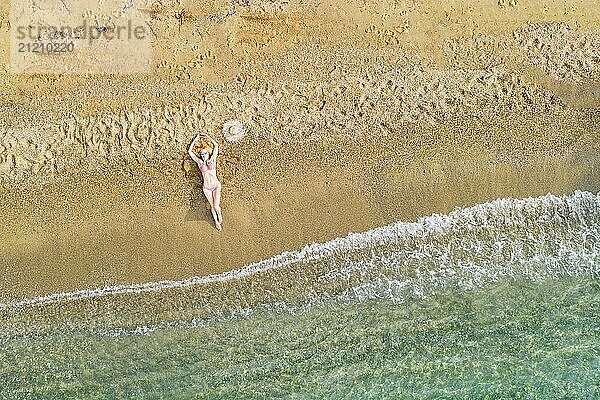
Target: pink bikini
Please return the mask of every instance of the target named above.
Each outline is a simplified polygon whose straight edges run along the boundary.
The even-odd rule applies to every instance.
[[[200,171],[203,173],[207,171],[208,170],[214,170],[216,169],[216,165],[214,164],[207,164],[200,166]]]
[[[200,167],[200,171],[203,173],[209,170],[214,170],[216,169],[216,165],[214,164],[206,164],[201,166]],[[203,188],[212,191],[210,192],[214,192],[219,186],[219,184],[218,184],[213,187],[208,187],[204,185],[203,184]]]

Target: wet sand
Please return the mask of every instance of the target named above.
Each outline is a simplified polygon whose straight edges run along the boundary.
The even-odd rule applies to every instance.
[[[545,137],[529,141],[525,149],[509,149],[509,142],[524,126],[513,125],[502,140],[503,121],[495,121],[496,126],[462,128],[463,133],[481,137],[486,132],[497,139],[492,147],[474,143],[470,146],[458,145],[459,140],[443,134],[458,131],[455,125],[421,131],[420,140],[431,134],[432,142],[415,150],[411,140],[406,138],[410,127],[401,135],[342,142],[318,142],[298,148],[273,145],[258,147],[224,147],[219,170],[224,186],[222,203],[224,219],[223,232],[216,231],[201,191],[201,177],[194,173],[186,175],[179,160],[134,168],[126,165],[95,172],[81,172],[37,190],[3,191],[0,218],[4,231],[0,251],[1,301],[57,292],[119,284],[184,278],[226,271],[286,251],[296,250],[309,243],[324,241],[399,221],[412,221],[421,216],[448,212],[458,206],[468,206],[503,197],[522,197],[571,193],[574,189],[600,191],[600,157],[592,142],[572,147],[571,151],[552,150],[551,141],[541,140],[553,135],[552,130],[544,130]],[[553,125],[564,140],[578,135],[578,129],[562,130],[561,124],[570,125],[564,118]],[[596,134],[587,130],[592,141]]]

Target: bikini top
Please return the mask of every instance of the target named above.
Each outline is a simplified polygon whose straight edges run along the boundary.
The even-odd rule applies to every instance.
[[[214,170],[216,169],[216,165],[212,163],[211,164],[207,164],[200,166],[200,171],[203,173],[207,171],[208,170]]]

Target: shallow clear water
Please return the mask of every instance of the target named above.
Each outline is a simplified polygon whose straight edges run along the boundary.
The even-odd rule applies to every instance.
[[[432,216],[411,224],[401,223],[284,254],[231,273],[206,278],[90,290],[1,304],[0,398],[408,398],[468,398],[513,399],[600,398],[600,195],[578,192],[570,196],[498,201],[454,212],[447,216]]]
[[[8,398],[118,398],[128,396],[147,398],[333,398],[590,398],[600,398],[600,288],[596,280],[562,279],[537,283],[500,285],[473,292],[439,294],[433,299],[397,304],[383,301],[330,307],[317,307],[299,315],[260,314],[192,329],[165,329],[142,335],[107,337],[86,334],[70,335],[57,334],[43,339],[14,340],[4,345],[0,358],[2,387],[0,394]]]

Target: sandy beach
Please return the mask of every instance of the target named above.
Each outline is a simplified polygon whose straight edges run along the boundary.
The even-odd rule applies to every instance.
[[[530,140],[524,149],[496,151],[494,147],[476,143],[462,144],[453,139],[433,139],[429,144],[415,145],[407,137],[409,129],[397,136],[364,138],[357,142],[316,142],[300,146],[264,145],[256,152],[242,145],[224,146],[222,160],[224,231],[214,230],[211,214],[201,191],[201,177],[195,172],[187,174],[176,160],[132,167],[126,164],[96,171],[82,171],[37,189],[13,189],[3,192],[1,219],[4,232],[0,250],[3,269],[2,301],[84,288],[192,277],[222,272],[315,242],[324,241],[399,221],[413,221],[418,217],[437,213],[446,214],[456,206],[466,207],[498,198],[539,196],[547,193],[566,194],[578,189],[596,192],[600,190],[598,175],[600,160],[593,146],[599,132],[585,131],[580,145],[566,151],[555,151],[545,139],[579,134],[566,129],[573,121],[558,119],[540,131],[540,139],[529,133]],[[511,138],[500,138],[507,126],[488,126],[460,128],[464,136],[483,138],[486,134],[498,140],[493,145],[509,147]],[[456,126],[444,128],[435,131],[420,130],[421,135],[457,132]],[[514,133],[517,137],[523,127],[514,126]]]
[[[200,2],[188,0],[0,0],[0,243],[0,399],[17,399],[545,399],[600,398],[600,62],[600,8],[597,0],[347,0],[213,0]],[[212,209],[204,193],[218,193],[208,139],[193,152],[198,134],[210,134],[218,144],[216,175],[222,184],[222,231],[216,207]]]
[[[600,14],[590,1],[533,2],[504,0],[483,2],[363,2],[339,3],[271,2],[218,2],[201,8],[184,2],[156,3],[146,10],[152,31],[152,73],[119,75],[11,74],[6,66],[0,72],[0,173],[1,190],[0,300],[115,284],[182,278],[225,271],[289,250],[371,228],[500,198],[569,193],[576,189],[599,191],[600,101]],[[214,135],[222,145],[218,174],[223,183],[224,232],[215,231],[201,188],[201,179],[185,152],[193,136],[204,131]],[[228,143],[223,138],[222,123],[231,118],[242,121],[248,135],[238,143]],[[0,17],[0,55],[8,60],[8,5],[4,3]]]

